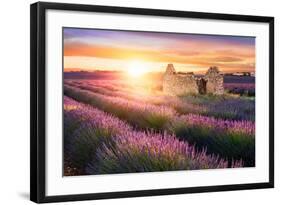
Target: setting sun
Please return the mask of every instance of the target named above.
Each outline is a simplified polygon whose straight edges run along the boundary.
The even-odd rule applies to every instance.
[[[148,68],[146,64],[144,62],[134,61],[135,62],[131,62],[128,66],[128,74],[133,77],[139,77],[146,73],[147,71],[148,73]]]

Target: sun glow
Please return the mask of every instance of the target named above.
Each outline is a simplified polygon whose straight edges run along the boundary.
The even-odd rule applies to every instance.
[[[128,66],[128,74],[133,77],[139,77],[148,72],[148,66],[143,62],[138,61],[135,61],[131,62]]]

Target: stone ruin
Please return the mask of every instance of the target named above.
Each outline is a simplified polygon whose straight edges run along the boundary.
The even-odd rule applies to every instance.
[[[221,95],[224,93],[223,80],[223,76],[220,72],[217,67],[210,67],[206,73],[203,77],[195,76],[193,72],[189,72],[185,73],[181,72],[176,72],[175,68],[174,68],[173,64],[168,64],[163,80],[163,90],[166,94],[170,95],[174,95],[197,94],[208,94]]]

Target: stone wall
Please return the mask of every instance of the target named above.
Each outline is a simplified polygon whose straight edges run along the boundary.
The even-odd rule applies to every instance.
[[[165,75],[169,75],[176,74],[176,71],[173,65],[174,64],[168,64],[166,70]]]
[[[205,80],[207,81],[206,88],[207,93],[209,93],[217,95],[222,95],[224,93],[223,80],[223,75],[221,75],[217,67],[210,67],[205,76],[204,77]]]
[[[197,77],[192,73],[176,73],[176,71],[173,65],[174,64],[168,64],[163,80],[163,92],[169,95],[174,95],[197,94],[204,94],[209,93],[217,95],[221,95],[224,91],[223,86],[223,77],[220,73],[217,67],[212,67],[209,69],[204,77]]]
[[[198,94],[198,87],[195,79],[193,75],[185,75],[187,76],[181,75],[173,74],[171,75],[165,75],[164,77],[163,90],[166,94],[173,95],[182,95],[190,93]]]

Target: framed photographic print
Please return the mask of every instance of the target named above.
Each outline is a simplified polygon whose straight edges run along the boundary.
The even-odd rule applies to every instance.
[[[161,195],[266,188],[274,188],[274,17],[221,14],[165,10],[40,2],[31,5],[31,183],[31,200],[39,203],[65,201]]]

